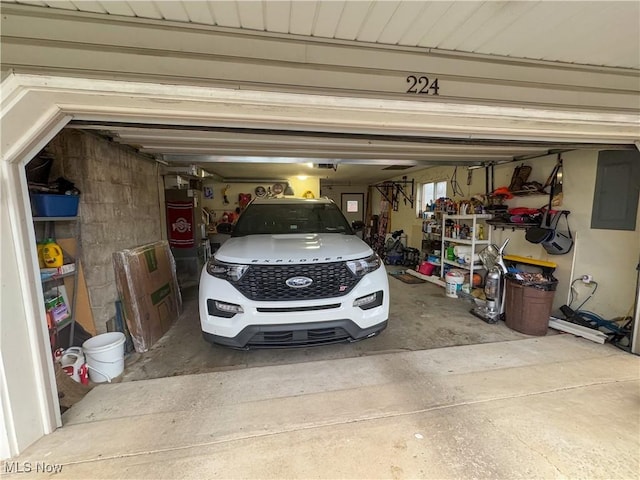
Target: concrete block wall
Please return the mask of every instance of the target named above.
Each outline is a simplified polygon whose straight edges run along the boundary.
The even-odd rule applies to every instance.
[[[47,146],[47,150],[54,155],[55,160],[50,179],[62,176],[73,182],[81,192],[79,214],[81,218],[82,259],[94,320],[98,333],[106,332],[106,323],[115,316],[115,302],[118,298],[112,261],[112,252],[160,240],[162,236],[161,203],[157,180],[159,172],[156,163],[128,148],[111,142],[95,135],[77,130],[68,129],[63,131]]]

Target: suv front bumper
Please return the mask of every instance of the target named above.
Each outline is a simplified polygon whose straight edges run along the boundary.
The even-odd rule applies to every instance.
[[[218,344],[238,349],[259,348],[304,347],[336,343],[353,342],[376,336],[386,328],[387,321],[364,330],[350,320],[343,319],[323,322],[262,326],[256,325],[246,326],[236,337],[230,338],[203,332],[204,339],[213,344]]]
[[[365,275],[347,295],[323,299],[287,301],[253,301],[246,298],[228,282],[210,275],[203,269],[200,282],[199,305],[201,326],[204,338],[211,342],[237,348],[256,347],[268,347],[303,346],[359,340],[374,336],[387,326],[389,307],[388,282],[386,269],[382,266],[375,271]],[[229,316],[210,308],[215,301],[240,306],[243,312]],[[358,306],[353,302],[378,292],[375,302]]]

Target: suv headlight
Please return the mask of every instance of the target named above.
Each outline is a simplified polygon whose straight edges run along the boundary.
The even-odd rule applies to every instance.
[[[364,259],[352,260],[346,262],[347,266],[353,274],[357,277],[361,277],[365,275],[378,269],[382,263],[380,257],[375,253],[370,256]]]
[[[216,260],[212,257],[208,262],[206,268],[208,273],[212,276],[234,282],[240,280],[249,267],[248,265],[224,263]]]

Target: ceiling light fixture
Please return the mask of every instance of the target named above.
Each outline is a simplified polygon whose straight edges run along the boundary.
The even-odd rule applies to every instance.
[[[307,180],[309,177],[306,175],[298,175],[297,178],[298,180],[303,181]]]

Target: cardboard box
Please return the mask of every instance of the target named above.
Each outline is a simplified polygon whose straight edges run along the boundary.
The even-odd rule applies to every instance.
[[[123,308],[127,325],[132,337],[136,352],[145,352],[166,333],[179,316],[182,309],[182,302],[177,280],[175,262],[167,241],[161,241],[113,253],[113,259],[117,288]]]

